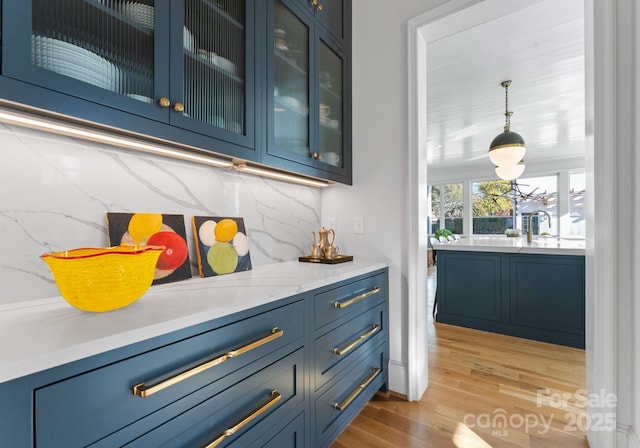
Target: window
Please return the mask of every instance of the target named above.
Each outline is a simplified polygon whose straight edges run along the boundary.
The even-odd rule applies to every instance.
[[[515,228],[513,216],[514,202],[510,194],[512,191],[512,185],[511,181],[503,180],[492,180],[488,181],[476,181],[472,183],[473,222],[472,229],[472,234],[503,234],[507,228]]]
[[[429,215],[429,221],[428,226],[430,234],[434,234],[440,227],[439,219],[440,219],[440,185],[435,185],[433,186],[429,186],[429,195],[431,199],[431,205]]]
[[[586,187],[586,177],[584,172],[572,173],[569,176],[569,202],[570,224],[569,234],[572,236],[581,237],[585,237],[586,235],[585,225],[586,221],[585,199]]]
[[[533,215],[531,222],[533,235],[547,234],[552,235],[558,235],[559,222],[558,219],[558,212],[557,175],[548,176],[525,178],[518,179],[517,183],[518,187],[518,193],[516,215],[520,216],[521,222],[521,228],[523,232],[527,232],[529,220],[531,213],[538,210],[545,211],[551,216],[551,223],[547,220],[544,214],[539,214]]]
[[[444,194],[442,203],[445,220],[445,228],[456,234],[463,234],[463,206],[464,202],[463,193],[463,183],[457,183],[455,184],[448,184],[444,185]]]
[[[429,215],[429,230],[431,234],[442,227],[441,218],[444,218],[444,227],[456,234],[463,234],[463,206],[464,202],[463,191],[463,183],[455,183],[453,184],[435,185],[429,186],[429,195],[431,199],[431,209]]]

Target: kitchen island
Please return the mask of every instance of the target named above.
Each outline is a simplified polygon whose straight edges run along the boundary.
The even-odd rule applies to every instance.
[[[524,237],[512,238],[504,236],[474,236],[447,243],[434,244],[437,255],[437,289],[438,305],[437,322],[456,325],[579,348],[584,348],[585,312],[585,241],[581,239],[537,238],[529,244]]]

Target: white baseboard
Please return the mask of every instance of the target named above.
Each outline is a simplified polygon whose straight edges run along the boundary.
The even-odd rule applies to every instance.
[[[635,431],[633,427],[629,427],[627,432],[628,448],[640,448],[640,438]]]
[[[407,372],[407,368],[404,364],[390,360],[389,363],[389,389],[392,391],[401,395],[408,396]]]
[[[617,433],[616,448],[640,448],[640,439],[632,426],[618,424],[616,430],[617,428]]]

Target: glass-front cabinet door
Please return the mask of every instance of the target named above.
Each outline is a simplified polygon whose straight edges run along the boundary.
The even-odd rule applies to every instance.
[[[311,32],[309,22],[298,16],[283,2],[276,0],[274,4],[272,37],[273,43],[273,55],[268,64],[268,76],[272,90],[268,89],[269,103],[269,146],[275,154],[280,154],[285,157],[306,162],[311,153],[310,114],[310,46]]]
[[[249,147],[254,147],[254,70],[254,55],[253,42],[255,30],[253,1],[228,0],[184,0],[183,8],[175,13],[174,18],[179,17],[182,25],[179,30],[174,30],[172,53],[180,56],[173,59],[171,75],[173,105],[172,124],[225,139]]]
[[[313,16],[301,1],[273,0],[272,22],[269,28],[272,34],[269,43],[271,54],[267,62],[268,99],[267,110],[267,152],[268,162],[286,169],[297,169],[287,162],[294,162],[312,167],[316,171],[306,171],[310,174],[322,176],[322,172],[332,172],[340,175],[345,174],[350,167],[345,160],[345,119],[349,113],[345,108],[345,83],[347,66],[344,53],[331,44],[331,38],[316,26]]]
[[[12,17],[11,21],[4,20],[3,75],[79,98],[247,147],[254,148],[255,115],[254,58],[254,0],[22,0],[5,2],[5,17]]]
[[[320,39],[319,44],[318,83],[319,97],[318,115],[319,119],[318,135],[319,139],[317,160],[335,167],[342,167],[344,159],[343,130],[344,124],[343,97],[343,59]]]
[[[169,78],[161,68],[169,66],[169,53],[157,51],[158,46],[166,45],[169,37],[160,37],[156,30],[161,22],[169,23],[169,2],[165,0],[136,0],[136,2],[123,0],[30,0],[32,1],[5,2],[5,17],[12,16],[12,21],[4,21],[3,70],[4,75],[91,101],[161,120],[168,119],[168,111],[157,104],[160,98],[169,94]]]

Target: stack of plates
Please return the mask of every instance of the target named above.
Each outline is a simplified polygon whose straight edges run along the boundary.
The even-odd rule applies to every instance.
[[[121,77],[120,70],[112,63],[98,55],[84,48],[56,39],[34,35],[32,39],[32,63],[45,69],[89,83],[102,88],[118,92]]]
[[[194,52],[195,50],[195,39],[193,35],[190,31],[185,25],[183,28],[183,43],[184,49],[190,52]]]
[[[216,54],[215,52],[202,49],[197,49],[197,55],[204,60],[209,62],[217,67],[222,70],[230,73],[235,75],[237,71],[236,65],[231,61]]]
[[[236,65],[234,63],[227,59],[217,55],[216,55],[211,58],[211,62],[216,66],[222,70],[230,73],[235,75],[237,71]]]
[[[127,93],[126,96],[130,97],[130,98],[150,104],[153,103],[153,99],[149,97],[142,95],[131,93]]]
[[[134,22],[142,26],[150,29],[154,29],[154,7],[140,3],[123,1],[118,8],[120,12]]]

